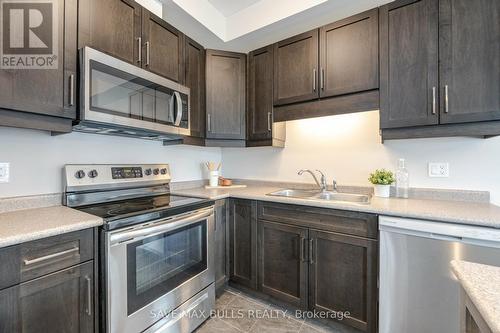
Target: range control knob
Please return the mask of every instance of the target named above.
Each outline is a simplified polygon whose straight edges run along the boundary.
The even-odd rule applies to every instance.
[[[94,178],[98,176],[98,174],[97,170],[94,169],[94,170],[89,171],[88,175],[90,178]]]
[[[168,174],[167,173],[167,169],[166,168],[162,168],[160,171],[162,175]]]
[[[78,179],[81,179],[85,177],[85,172],[83,170],[79,170],[75,173],[75,177]]]
[[[156,175],[160,174],[159,173],[159,169],[157,168],[156,168],[153,170],[153,174]]]
[[[146,175],[148,176],[152,174],[152,170],[149,168],[144,170],[145,174]]]

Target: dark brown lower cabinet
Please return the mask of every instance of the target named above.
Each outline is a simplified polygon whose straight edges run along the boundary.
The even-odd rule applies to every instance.
[[[230,236],[230,280],[248,288],[256,289],[257,285],[257,232],[256,209],[256,201],[233,199],[230,202],[229,210],[230,226],[229,224]]]
[[[94,309],[93,298],[94,292],[93,261],[56,272],[0,291],[0,332],[36,333],[40,332],[61,333],[81,333],[94,332]]]
[[[307,277],[308,267],[306,249],[308,230],[305,228],[278,223],[263,221],[258,221],[258,287],[260,291],[299,308],[303,309],[307,309]]]
[[[377,241],[342,234],[313,230],[309,230],[310,257],[309,284],[309,308],[322,311],[331,311],[344,316],[343,323],[367,332],[376,332],[377,302]]]
[[[225,285],[229,277],[229,267],[228,244],[229,236],[228,238],[227,227],[226,208],[227,210],[226,200],[217,200],[215,203],[215,272],[216,289],[219,289]]]

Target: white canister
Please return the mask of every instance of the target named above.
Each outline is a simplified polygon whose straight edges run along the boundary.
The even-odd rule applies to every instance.
[[[214,187],[218,186],[219,180],[219,171],[217,170],[212,170],[214,171],[209,171],[209,186]]]
[[[383,185],[378,184],[374,185],[374,195],[378,197],[387,198],[391,197],[390,196],[390,191],[391,185]]]

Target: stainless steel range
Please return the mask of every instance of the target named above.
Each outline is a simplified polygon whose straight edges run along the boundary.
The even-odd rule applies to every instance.
[[[65,205],[102,217],[105,222],[100,235],[101,298],[102,326],[106,332],[129,333],[148,332],[191,332],[207,318],[215,303],[214,270],[214,216],[213,201],[170,195],[170,173],[168,165],[66,165],[64,170],[65,180]]]

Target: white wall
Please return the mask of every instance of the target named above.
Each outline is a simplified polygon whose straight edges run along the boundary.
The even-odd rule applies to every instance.
[[[202,163],[209,160],[219,162],[221,158],[221,148],[204,148],[188,146],[176,146],[164,147],[160,142],[136,139],[91,134],[75,133],[53,137],[48,132],[0,127],[0,162],[10,162],[10,183],[0,183],[0,197],[20,196],[38,194],[62,192],[62,168],[64,164],[77,163],[85,164],[98,163],[170,163],[173,181],[199,180],[206,177]]]
[[[253,148],[249,149],[225,148],[221,151],[224,167],[224,176],[228,177],[305,182],[313,182],[309,175],[297,176],[297,171],[302,168],[320,169],[326,172],[330,182],[333,176],[339,184],[368,185],[367,176],[373,169],[382,167],[395,169],[399,157],[406,157],[411,179],[411,186],[418,187],[487,190],[492,193],[492,202],[500,205],[500,137],[488,139],[466,138],[442,138],[388,141],[381,145],[378,129],[378,111],[287,122],[286,148]],[[450,178],[428,178],[427,173],[427,162],[450,162]]]

